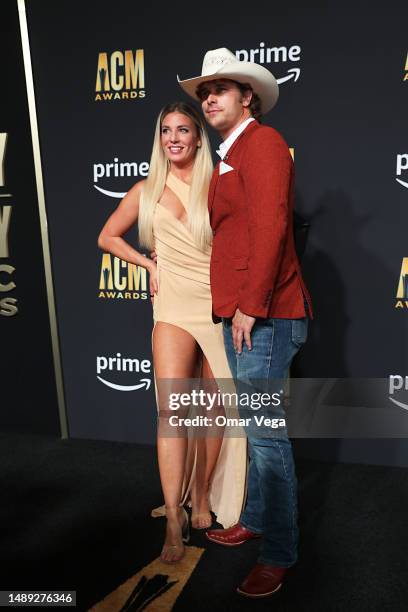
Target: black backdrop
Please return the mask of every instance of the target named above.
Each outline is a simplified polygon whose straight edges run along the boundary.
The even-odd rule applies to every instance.
[[[0,429],[41,433],[60,433],[48,311],[37,196],[20,30],[16,0],[4,0],[0,7],[0,50],[2,83],[0,101],[0,133],[8,135],[3,163],[4,175],[4,184],[0,186],[0,216],[4,223],[6,216],[6,208],[11,207],[7,236],[6,232],[0,233]]]
[[[259,3],[244,14],[233,6],[223,8],[192,4],[146,5],[125,0],[89,2],[29,0],[27,8],[45,173],[45,182],[70,432],[72,436],[145,442],[153,440],[155,425],[150,344],[151,312],[143,274],[132,289],[125,277],[127,269],[109,259],[104,262],[108,270],[102,273],[102,254],[96,247],[97,233],[120,199],[111,195],[125,192],[147,170],[156,116],[166,102],[186,98],[176,82],[177,72],[183,79],[199,74],[205,50],[225,46],[245,56],[245,51],[274,48],[267,66],[282,82],[279,104],[264,120],[278,129],[295,152],[298,211],[312,223],[303,268],[315,304],[316,318],[310,330],[310,338],[296,364],[299,376],[377,377],[408,373],[407,336],[408,311],[403,300],[398,305],[396,296],[403,257],[408,256],[405,228],[408,220],[407,189],[401,181],[408,180],[406,117],[408,82],[405,78],[407,4],[399,0],[390,6],[361,2]],[[408,448],[403,441],[315,443],[303,441],[298,447],[305,453],[354,460],[408,464]],[[98,58],[121,63],[125,51],[143,50],[144,76],[133,98],[123,99],[123,90],[110,72],[110,89],[96,92]],[[123,372],[123,358],[133,359],[132,372]],[[106,385],[142,386],[132,392]],[[113,278],[112,288],[100,285],[106,283]],[[218,141],[215,134],[210,134],[214,146]]]

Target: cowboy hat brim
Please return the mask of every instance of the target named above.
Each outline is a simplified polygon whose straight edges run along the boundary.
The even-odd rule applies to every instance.
[[[251,62],[237,61],[236,63],[224,65],[216,71],[210,74],[188,79],[181,80],[177,74],[178,81],[180,85],[187,94],[197,100],[199,100],[196,91],[197,87],[202,83],[208,81],[216,80],[221,78],[234,80],[244,84],[248,83],[256,94],[260,97],[262,114],[269,112],[275,105],[279,96],[279,89],[277,81],[271,72],[262,66]]]

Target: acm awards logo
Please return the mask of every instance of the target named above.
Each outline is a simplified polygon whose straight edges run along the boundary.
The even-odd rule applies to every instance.
[[[401,176],[403,171],[408,170],[408,154],[398,154],[397,156],[396,171],[397,176],[396,177],[396,181],[401,185],[404,187],[408,188],[408,181],[405,181],[400,178],[397,178]]]
[[[396,297],[396,301],[395,308],[408,308],[408,257],[404,257],[402,261],[401,270],[398,285]]]
[[[114,157],[113,163],[99,163],[93,164],[93,176],[94,188],[103,194],[113,198],[122,199],[126,194],[126,192],[120,191],[114,191],[106,189],[96,184],[102,179],[108,179],[109,183],[112,179],[126,177],[145,177],[148,175],[149,167],[149,162],[120,162],[118,157]]]
[[[124,358],[121,353],[117,353],[114,357],[96,356],[96,365],[97,379],[105,385],[115,390],[128,392],[143,389],[148,390],[151,385],[151,377],[146,377],[146,375],[151,375],[151,364],[150,359]],[[134,379],[135,374],[144,377],[135,382]],[[129,374],[132,375],[130,380]]]
[[[130,50],[122,51],[117,50],[109,54],[106,52],[100,52],[98,58],[94,101],[103,101],[141,99],[146,97],[145,84],[144,49],[138,49],[135,51]]]
[[[301,45],[281,46],[267,47],[264,42],[260,42],[257,48],[235,50],[236,57],[241,61],[251,61],[260,64],[285,64],[288,62],[292,62],[296,63],[300,61]],[[271,70],[275,76],[279,85],[292,80],[295,82],[299,79],[300,73],[300,69],[297,65],[287,68],[285,76],[277,77],[274,66]]]
[[[147,288],[147,269],[124,261],[119,258],[107,253],[103,253],[101,261],[101,267],[98,298],[103,299],[138,300],[147,300],[148,295]]]
[[[16,285],[12,278],[15,271],[14,266],[6,262],[10,259],[9,239],[11,223],[12,205],[0,205],[0,316],[12,317],[18,313],[17,300],[15,297],[7,295],[15,290]],[[4,162],[5,158],[7,139],[7,133],[0,133],[0,204],[13,196],[9,193],[3,193],[2,190],[5,186]],[[3,264],[2,260],[6,260]]]

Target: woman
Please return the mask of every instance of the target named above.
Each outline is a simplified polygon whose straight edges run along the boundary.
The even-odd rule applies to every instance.
[[[167,519],[166,534],[161,559],[169,564],[183,558],[188,524],[188,519],[182,504],[190,500],[192,508],[192,527],[209,528],[212,521],[210,509],[217,513],[218,521],[225,526],[233,525],[238,519],[243,500],[245,475],[245,439],[210,436],[188,439],[181,428],[171,432],[168,426],[169,404],[168,386],[161,384],[165,380],[176,390],[178,380],[181,386],[198,375],[213,382],[212,388],[216,389],[215,379],[225,379],[231,376],[224,349],[221,326],[213,324],[212,317],[209,266],[212,234],[209,222],[207,205],[208,187],[212,172],[212,163],[208,139],[202,119],[193,107],[181,101],[165,106],[157,121],[148,179],[134,184],[105,225],[98,239],[99,247],[122,259],[146,268],[150,274],[150,290],[154,313],[152,344],[157,399],[159,411],[158,458]],[[138,222],[140,245],[157,253],[157,263],[143,256],[122,238],[132,225]]]

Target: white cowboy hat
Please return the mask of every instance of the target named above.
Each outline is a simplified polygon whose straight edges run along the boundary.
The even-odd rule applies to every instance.
[[[181,80],[177,74],[177,78],[180,85],[188,95],[198,100],[196,93],[197,86],[202,82],[219,79],[230,79],[244,84],[248,83],[259,97],[261,101],[261,112],[264,114],[271,110],[278,100],[279,92],[278,84],[275,78],[271,72],[262,66],[253,62],[239,61],[231,51],[225,48],[220,48],[206,52],[204,57],[201,76],[184,80]]]

